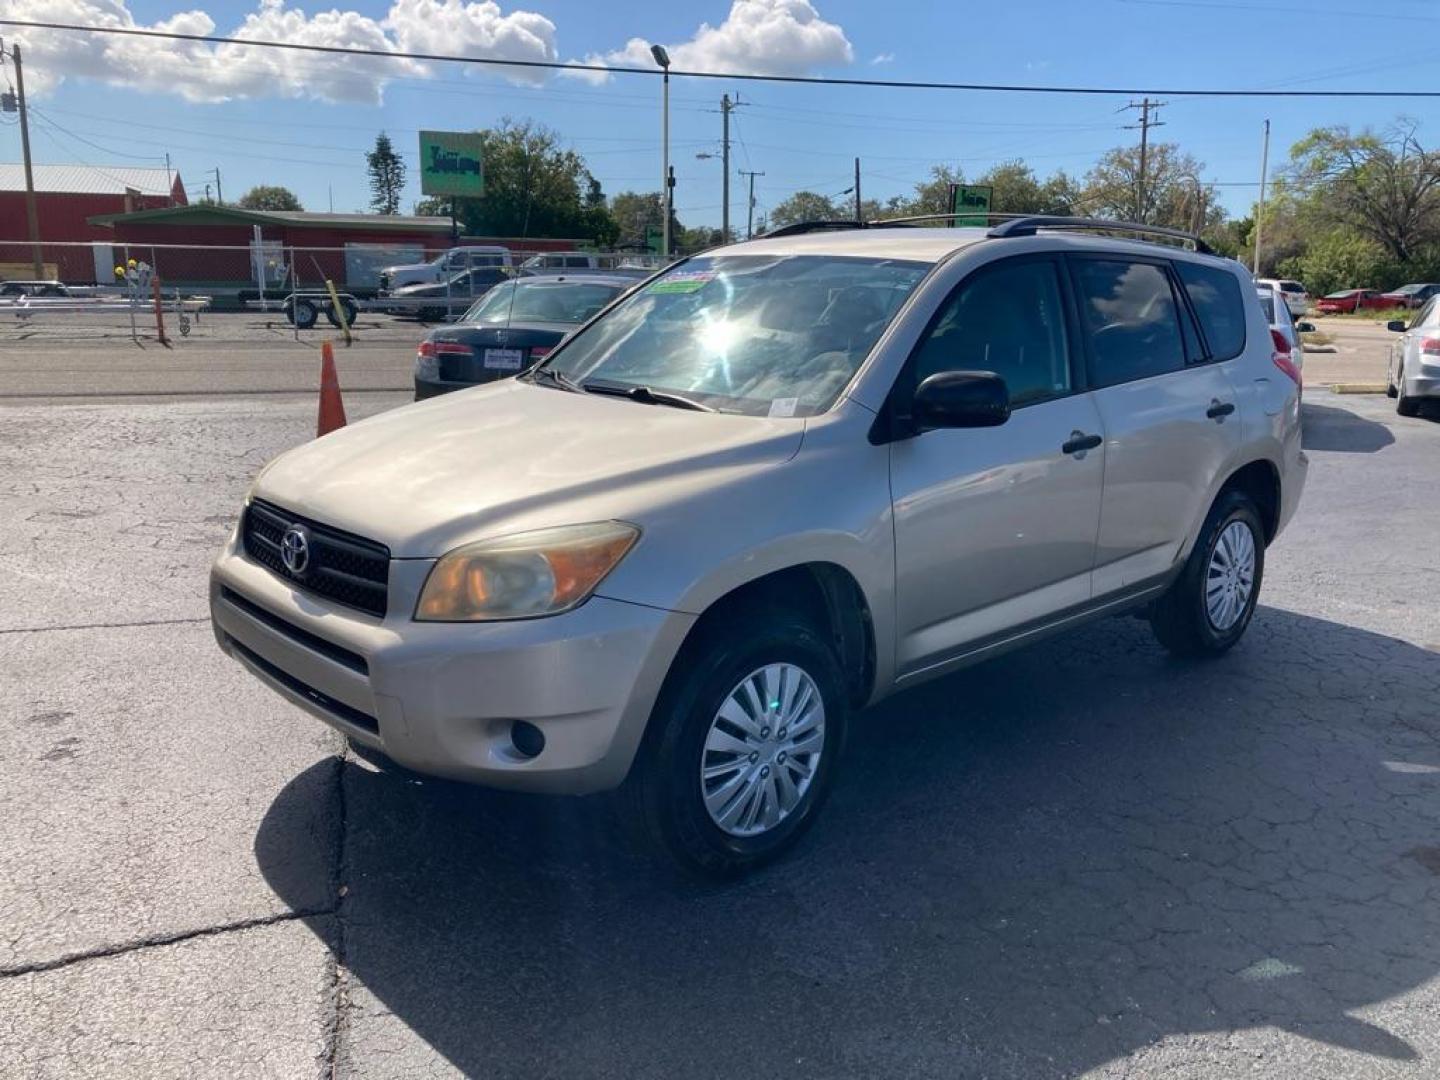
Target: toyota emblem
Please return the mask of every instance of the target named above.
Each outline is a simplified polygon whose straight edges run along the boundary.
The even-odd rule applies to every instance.
[[[310,537],[307,529],[300,525],[292,525],[286,531],[281,539],[280,552],[282,560],[287,570],[293,575],[302,576],[307,570],[310,559]]]

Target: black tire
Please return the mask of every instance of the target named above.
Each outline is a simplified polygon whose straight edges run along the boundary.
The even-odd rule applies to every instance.
[[[354,327],[357,310],[354,304],[348,300],[341,300],[341,309],[344,315],[344,326]],[[326,306],[325,313],[331,325],[338,329],[342,327],[342,323],[332,306]]]
[[[288,313],[293,324],[299,329],[308,329],[313,327],[317,320],[318,312],[314,304],[307,300],[296,300]]]
[[[1222,493],[1210,510],[1194,547],[1180,575],[1155,605],[1151,613],[1152,629],[1162,645],[1174,655],[1185,657],[1218,656],[1232,647],[1243,635],[1253,616],[1263,582],[1265,546],[1265,531],[1255,504],[1243,491],[1231,490]],[[1236,622],[1222,630],[1216,628],[1207,611],[1206,594],[1212,557],[1223,532],[1235,522],[1241,522],[1249,529],[1254,547],[1254,575],[1249,595]]]
[[[1398,397],[1398,390],[1395,385],[1387,383],[1386,392],[1386,396],[1393,399]]]
[[[1413,418],[1418,416],[1420,411],[1420,404],[1417,399],[1404,394],[1403,385],[1403,369],[1397,373],[1395,398],[1397,414],[1403,417]]]
[[[735,878],[773,860],[793,846],[812,825],[829,792],[845,737],[849,709],[840,668],[832,650],[810,624],[790,611],[759,611],[697,631],[701,636],[681,652],[652,715],[646,737],[625,787],[627,811],[647,839],[688,873],[715,879]],[[712,721],[731,691],[749,675],[768,664],[793,663],[813,679],[824,707],[824,740],[812,780],[793,810],[768,831],[752,836],[735,836],[721,829],[707,811],[701,789],[701,770]]]

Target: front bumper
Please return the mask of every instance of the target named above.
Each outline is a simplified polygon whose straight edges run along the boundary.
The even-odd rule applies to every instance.
[[[695,617],[598,597],[565,614],[541,619],[491,623],[419,623],[409,617],[432,560],[394,560],[390,572],[390,614],[381,620],[303,593],[236,551],[233,541],[211,569],[210,596],[213,629],[220,647],[283,697],[356,740],[419,772],[501,788],[577,795],[617,787],[627,774],[667,671]],[[525,756],[511,737],[517,720],[538,726],[546,741],[539,755]]]

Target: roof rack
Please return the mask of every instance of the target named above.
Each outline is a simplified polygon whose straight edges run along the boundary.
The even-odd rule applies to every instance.
[[[853,220],[813,220],[797,222],[775,228],[760,235],[757,239],[775,238],[799,235],[816,232],[861,229],[868,227],[866,223]]]
[[[1189,242],[1197,253],[1213,255],[1215,251],[1198,235],[1177,229],[1130,222],[1065,216],[1031,215],[1006,221],[991,228],[987,236],[995,239],[1035,235],[1043,229],[1086,231],[1126,232],[1142,235],[1160,236]]]

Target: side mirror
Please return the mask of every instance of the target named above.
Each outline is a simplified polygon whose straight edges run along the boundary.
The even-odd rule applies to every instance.
[[[993,427],[1004,424],[1010,416],[1009,393],[1003,378],[991,371],[951,371],[936,373],[926,378],[915,391],[912,404],[912,420],[917,431],[932,429]]]
[[[1407,323],[1403,320],[1391,320],[1386,323],[1387,330],[1398,333],[1404,333],[1407,329]]]
[[[1314,324],[1308,321],[1301,321],[1296,324],[1296,331],[1299,333],[1316,333],[1317,329]]]

